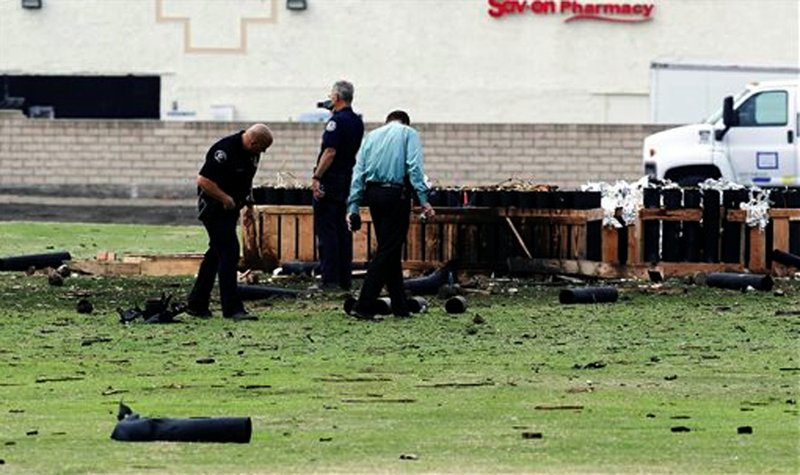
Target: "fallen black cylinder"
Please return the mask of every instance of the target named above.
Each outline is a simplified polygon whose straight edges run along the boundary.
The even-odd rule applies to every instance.
[[[467,308],[467,300],[462,296],[455,296],[448,299],[445,303],[445,311],[449,314],[460,314],[465,312]]]
[[[119,441],[139,442],[152,441],[197,442],[234,443],[249,443],[252,432],[252,425],[250,417],[220,417],[212,418],[171,419],[163,418],[127,418],[117,423],[111,435],[112,439]]]
[[[579,304],[616,302],[618,298],[618,290],[614,287],[606,286],[604,287],[577,288],[561,290],[559,294],[559,302],[562,304]]]
[[[727,273],[712,273],[707,276],[706,283],[709,287],[723,288],[737,290],[744,290],[751,287],[757,290],[770,291],[773,286],[773,280],[769,275],[753,274]]]
[[[294,298],[298,297],[299,291],[277,287],[273,287],[254,285],[238,285],[238,294],[242,300],[255,300],[266,299],[275,297]]]
[[[455,279],[455,271],[458,264],[454,261],[450,261],[441,268],[427,276],[408,279],[404,279],[404,289],[414,295],[435,295],[441,286],[450,283]]]
[[[414,296],[407,300],[407,306],[410,313],[423,313],[427,311],[428,307],[428,303],[426,299],[422,297],[418,296]]]
[[[771,255],[772,260],[779,263],[787,266],[791,266],[796,268],[800,268],[800,256],[786,252],[777,249],[773,249]]]
[[[16,256],[0,258],[0,271],[23,271],[33,267],[37,269],[41,269],[49,267],[56,268],[62,265],[64,261],[72,260],[69,252],[55,252],[49,253],[29,255]]]

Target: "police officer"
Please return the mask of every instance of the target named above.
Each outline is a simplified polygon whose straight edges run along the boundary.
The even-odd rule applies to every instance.
[[[365,139],[353,175],[347,220],[349,227],[357,229],[359,206],[364,202],[368,203],[377,241],[377,251],[370,263],[358,300],[351,313],[359,319],[374,319],[374,303],[385,284],[389,293],[394,315],[407,318],[409,314],[403,286],[402,265],[402,249],[408,233],[411,209],[411,191],[416,192],[425,218],[431,218],[436,214],[428,200],[428,188],[424,177],[422,148],[418,133],[410,125],[410,118],[406,112],[397,110],[387,116],[385,125],[370,132]]]
[[[327,123],[322,138],[322,142],[312,180],[314,218],[321,265],[321,290],[350,290],[353,257],[352,236],[347,227],[346,220],[347,203],[352,173],[364,131],[362,118],[354,112],[351,106],[354,93],[353,85],[346,81],[338,81],[333,86],[329,97],[333,115]]]
[[[209,247],[200,266],[196,280],[188,298],[187,314],[207,318],[212,316],[209,307],[210,295],[217,275],[223,317],[235,320],[253,320],[258,319],[246,312],[237,290],[237,267],[240,249],[236,229],[240,209],[250,202],[252,182],[257,169],[261,153],[271,146],[274,139],[270,130],[266,125],[258,123],[247,129],[221,139],[210,148],[197,178],[199,216],[209,236]],[[245,213],[245,219],[252,219],[252,213]]]

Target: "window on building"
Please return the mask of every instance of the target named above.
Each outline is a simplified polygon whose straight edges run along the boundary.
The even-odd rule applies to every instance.
[[[756,94],[743,103],[738,109],[739,121],[739,126],[747,127],[766,126],[777,126],[786,125],[788,121],[788,94],[784,91],[770,91]]]
[[[20,108],[28,117],[85,118],[141,119],[158,119],[160,115],[160,76],[67,76],[7,75],[0,77],[0,81],[7,96],[23,99],[21,105],[14,108]]]

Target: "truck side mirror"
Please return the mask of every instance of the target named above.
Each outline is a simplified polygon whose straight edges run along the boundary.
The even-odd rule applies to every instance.
[[[739,118],[736,112],[733,107],[733,96],[729,96],[724,98],[723,105],[723,122],[726,128],[735,127],[739,125]]]
[[[739,117],[733,107],[733,96],[726,96],[723,101],[723,112],[722,117],[724,126],[724,129],[716,129],[714,135],[716,140],[721,141],[727,133],[730,128],[739,125]]]

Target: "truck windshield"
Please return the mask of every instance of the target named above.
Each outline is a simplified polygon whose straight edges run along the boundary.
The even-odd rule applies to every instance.
[[[705,118],[704,123],[709,124],[713,124],[717,123],[721,119],[723,112],[721,107],[718,109],[706,119]],[[734,97],[734,105],[739,104],[742,97],[749,92],[749,88],[741,91],[736,95]]]

